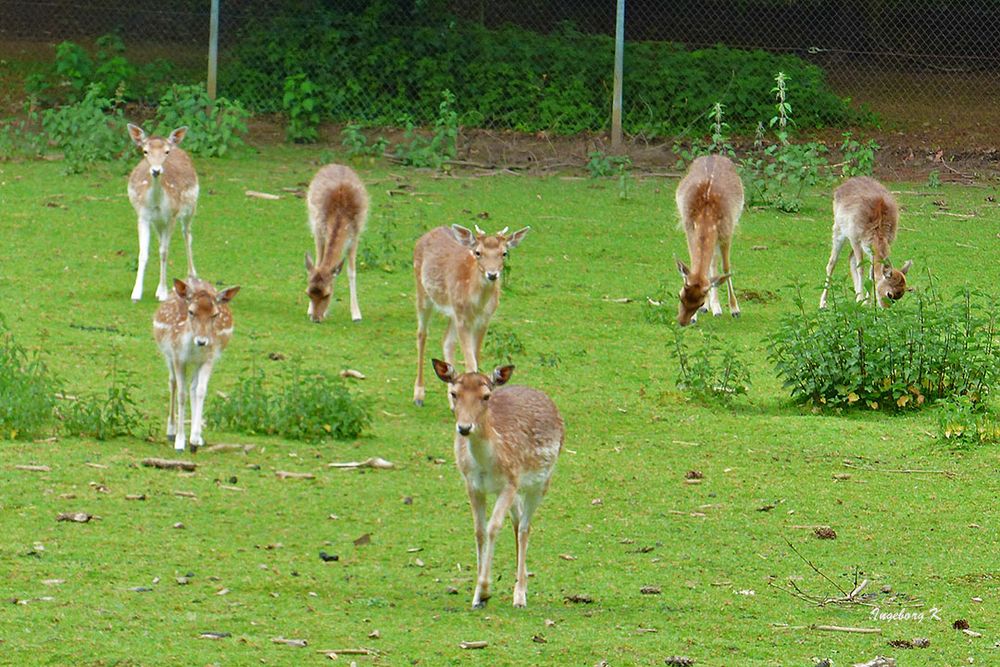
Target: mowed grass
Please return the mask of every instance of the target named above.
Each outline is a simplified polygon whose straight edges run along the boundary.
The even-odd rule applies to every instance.
[[[811,304],[818,300],[829,244],[829,192],[815,192],[797,216],[750,209],[743,217],[733,254],[743,318],[703,316],[698,328],[716,331],[747,358],[754,381],[749,395],[723,407],[692,402],[676,389],[671,327],[646,322],[646,296],[673,298],[681,283],[672,258],[686,254],[673,203],[674,179],[642,178],[622,202],[615,183],[562,177],[446,176],[383,166],[359,169],[373,196],[372,215],[362,243],[379,261],[358,275],[363,322],[350,323],[346,281],[339,282],[330,319],[318,326],[306,318],[304,252],[312,248],[303,201],[282,190],[305,184],[319,165],[317,150],[277,148],[231,160],[196,160],[203,188],[195,223],[195,257],[201,277],[244,288],[233,302],[236,335],[212,377],[207,413],[253,364],[273,374],[290,362],[335,373],[348,366],[368,375],[351,386],[372,403],[374,426],[358,441],[309,444],[205,430],[207,443],[254,443],[250,452],[199,453],[194,475],[139,467],[144,456],[173,456],[165,437],[167,372],[150,335],[157,267],[151,262],[142,303],[130,303],[136,248],[135,222],[122,173],[102,167],[82,176],[62,177],[59,163],[0,163],[0,311],[19,342],[40,351],[69,392],[104,391],[111,359],[130,371],[155,439],[0,443],[3,592],[0,608],[0,663],[66,665],[325,664],[318,650],[368,647],[379,655],[340,657],[364,664],[660,664],[669,655],[688,655],[700,665],[806,665],[816,656],[844,665],[887,653],[910,665],[993,664],[1000,611],[997,452],[992,446],[957,450],[936,438],[936,414],[814,413],[791,405],[767,361],[767,335],[793,307],[793,285],[800,284]],[[486,611],[470,611],[475,562],[471,515],[452,457],[453,425],[443,387],[429,371],[427,406],[411,404],[415,365],[412,244],[427,228],[450,223],[534,229],[512,256],[512,273],[492,327],[523,342],[513,381],[548,391],[564,414],[568,438],[550,491],[536,518],[529,553],[528,609],[511,608],[515,552],[510,529],[501,532],[494,566],[495,594]],[[1000,279],[995,189],[896,185],[904,212],[893,258],[916,260],[912,284],[926,287],[928,266],[947,294],[971,281],[991,291]],[[848,591],[858,570],[882,612],[925,613],[924,620],[872,620],[872,606],[811,605],[777,589],[790,581],[818,596],[840,595],[785,543]],[[396,469],[364,472],[329,469],[326,463],[371,457],[391,459]],[[822,632],[812,625],[882,628],[879,635]],[[887,640],[929,637],[930,649],[896,650]],[[57,514],[73,510],[100,516],[88,525],[55,521]],[[175,276],[185,269],[179,232],[170,253]],[[437,356],[446,322],[432,323],[429,350]],[[275,470],[315,473],[316,480],[278,479]],[[283,194],[280,202],[246,198],[247,189]],[[812,525],[830,525],[838,539],[816,540]],[[967,619],[980,639],[951,629],[955,619]],[[304,649],[274,643],[277,637],[309,640]],[[17,464],[51,465],[49,473],[18,471]],[[471,639],[490,643],[480,652],[458,648]],[[699,485],[684,482],[689,469],[705,474]],[[204,631],[232,634],[218,641],[198,638]],[[835,276],[848,283],[846,255]],[[592,604],[567,602],[572,595],[590,595]],[[337,562],[322,562],[320,550],[340,556]]]

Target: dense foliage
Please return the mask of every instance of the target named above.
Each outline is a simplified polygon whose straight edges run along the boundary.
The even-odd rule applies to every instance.
[[[430,124],[438,117],[441,91],[450,90],[464,125],[504,127],[524,131],[550,130],[561,134],[608,128],[612,82],[613,40],[607,36],[580,33],[567,23],[551,34],[539,34],[511,26],[495,30],[445,17],[394,17],[389,3],[375,2],[356,13],[320,8],[292,12],[268,22],[250,24],[237,41],[220,73],[222,90],[257,111],[282,112],[287,77],[301,76],[316,86],[309,94],[319,99],[328,119],[357,120],[369,124],[396,124],[405,117],[420,125]],[[789,94],[797,100],[796,118],[800,128],[845,122],[849,114],[848,105],[829,90],[820,69],[795,56],[717,47],[693,51],[665,42],[629,42],[624,84],[626,91],[625,131],[653,135],[676,132],[717,101],[726,104],[733,127],[750,130],[771,111],[771,102],[759,92],[770,88],[774,71],[785,71],[791,82]]]
[[[827,309],[817,309],[797,298],[798,311],[785,317],[781,326],[770,336],[771,358],[779,375],[795,400],[820,404],[894,410],[917,408],[946,397],[963,396],[974,404],[983,401],[1000,378],[1000,368],[996,363],[998,337],[996,305],[980,303],[968,292],[954,302],[946,302],[932,291],[914,293],[888,309],[876,308],[867,303],[855,303],[852,297],[841,294]]]

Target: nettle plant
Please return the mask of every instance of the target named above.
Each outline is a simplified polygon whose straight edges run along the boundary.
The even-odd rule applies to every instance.
[[[204,84],[194,85],[173,85],[161,98],[159,104],[158,123],[153,133],[166,137],[174,128],[185,126],[189,128],[183,147],[191,153],[212,157],[219,157],[244,145],[242,138],[248,131],[246,122],[251,114],[237,101],[231,101],[224,97],[210,98]]]
[[[314,143],[319,139],[318,128],[320,121],[320,112],[321,102],[319,88],[309,79],[304,72],[286,77],[284,84],[284,92],[282,100],[282,106],[288,117],[288,124],[286,128],[286,137],[288,141],[295,143]]]
[[[888,308],[874,308],[841,290],[827,308],[817,310],[805,304],[800,290],[795,297],[797,312],[787,315],[769,339],[770,360],[795,402],[842,407],[856,407],[892,411],[920,408],[939,400],[962,396],[974,405],[983,402],[1000,379],[1000,366],[996,362],[998,326],[995,300],[966,290],[959,298],[947,303],[932,287]]]
[[[404,117],[405,133],[403,142],[396,147],[396,156],[404,164],[417,167],[427,167],[443,170],[447,168],[449,162],[457,157],[458,114],[454,109],[456,97],[447,89],[442,92],[437,117],[434,123],[433,135],[429,138],[417,134],[415,124],[412,117]]]
[[[690,395],[702,399],[728,401],[738,395],[746,394],[751,384],[750,374],[745,362],[731,345],[726,343],[715,333],[699,329],[691,330],[674,327],[672,330],[674,338],[674,351],[678,366],[676,382],[678,389]],[[697,345],[689,345],[688,336],[698,338]]]

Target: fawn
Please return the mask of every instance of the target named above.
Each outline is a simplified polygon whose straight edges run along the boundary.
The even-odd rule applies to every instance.
[[[210,283],[189,278],[187,282],[174,279],[174,293],[157,309],[153,324],[155,339],[166,360],[169,372],[170,404],[167,426],[167,437],[174,440],[174,450],[183,451],[185,447],[184,419],[184,391],[189,385],[191,410],[191,433],[190,442],[192,454],[202,445],[203,412],[208,383],[215,363],[230,340],[233,330],[233,318],[228,304],[239,290],[239,286],[230,287],[218,293]]]
[[[436,308],[451,319],[443,344],[444,359],[454,366],[456,340],[461,346],[467,371],[478,371],[478,357],[489,322],[499,303],[501,275],[508,252],[520,244],[530,229],[526,227],[507,237],[508,227],[490,236],[476,226],[475,233],[459,225],[432,229],[417,241],[414,251],[416,290],[418,367],[414,391],[414,403],[421,407],[425,396],[423,368],[428,321],[432,310]]]
[[[676,203],[687,239],[691,264],[690,268],[678,259],[676,265],[684,280],[684,285],[681,291],[677,320],[682,327],[696,321],[698,311],[703,310],[707,295],[713,315],[718,316],[722,313],[717,286],[725,281],[727,286],[730,314],[739,318],[740,312],[730,270],[730,250],[731,240],[743,208],[744,196],[742,183],[732,162],[724,156],[702,156],[693,161],[678,187],[675,195]],[[722,275],[716,273],[715,256],[721,256]]]
[[[433,358],[432,362],[438,378],[449,385],[456,421],[454,447],[457,466],[463,475],[473,514],[477,552],[477,581],[472,603],[473,608],[483,608],[490,596],[491,570],[497,536],[509,512],[514,527],[517,570],[513,601],[514,607],[527,607],[527,581],[526,556],[532,518],[547,491],[565,436],[563,419],[551,399],[541,391],[522,386],[505,386],[515,369],[511,365],[496,368],[489,376],[474,371],[458,375],[451,364]],[[498,495],[488,520],[486,514],[486,497],[488,493]]]
[[[343,268],[346,252],[352,321],[362,320],[356,292],[356,262],[358,239],[366,224],[369,202],[367,191],[357,174],[347,166],[331,164],[321,168],[311,181],[307,196],[309,224],[315,240],[316,261],[306,252],[305,265],[308,275],[307,293],[310,300],[308,315],[313,322],[320,323],[325,317],[331,300],[335,279]]]
[[[178,147],[188,131],[186,126],[175,129],[167,138],[148,136],[142,128],[128,123],[128,132],[134,143],[142,149],[144,157],[131,173],[128,183],[128,196],[138,217],[139,254],[136,279],[131,296],[132,302],[138,302],[142,297],[144,274],[148,260],[151,229],[155,230],[159,238],[160,276],[155,298],[162,301],[168,298],[167,273],[167,260],[170,241],[176,222],[180,220],[185,241],[188,264],[188,276],[194,278],[197,274],[193,263],[191,223],[196,207],[199,191],[198,179],[192,162],[186,152]]]
[[[835,190],[833,202],[834,221],[832,233],[832,250],[826,269],[826,282],[820,300],[820,308],[826,308],[830,280],[844,243],[849,242],[851,246],[850,269],[857,301],[862,301],[866,298],[862,271],[863,253],[871,256],[871,277],[875,286],[877,304],[886,308],[891,301],[900,300],[908,290],[905,277],[912,265],[912,260],[908,260],[898,269],[894,269],[889,262],[891,246],[895,239],[898,222],[898,205],[892,194],[878,181],[869,177],[854,177],[845,182]]]

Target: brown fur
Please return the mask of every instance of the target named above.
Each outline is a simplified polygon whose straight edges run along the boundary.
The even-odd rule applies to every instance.
[[[890,301],[902,298],[906,291],[906,274],[913,262],[908,261],[898,269],[893,268],[889,262],[889,255],[897,233],[899,210],[895,197],[880,183],[871,177],[856,177],[848,180],[836,189],[833,202],[834,218],[832,249],[827,268],[827,286],[822,293],[820,306],[825,308],[830,278],[843,244],[849,242],[852,248],[851,272],[857,298],[861,301],[864,297],[862,270],[864,249],[870,249],[872,257],[872,267],[871,276],[875,284],[877,302],[885,307]]]
[[[366,224],[369,202],[368,195],[361,180],[353,170],[343,165],[326,165],[318,171],[311,182],[307,196],[310,226],[313,233],[316,250],[316,261],[306,254],[306,267],[308,275],[307,295],[311,298],[308,313],[312,321],[319,322],[325,318],[333,293],[334,281],[344,265],[346,253],[351,300],[352,319],[356,321],[362,319],[356,293],[356,258],[358,239]]]
[[[461,347],[467,370],[478,370],[477,360],[489,322],[499,303],[502,272],[506,253],[521,243],[530,228],[526,227],[510,235],[504,230],[496,234],[475,233],[458,225],[450,227],[438,227],[424,234],[417,242],[414,249],[414,265],[417,317],[418,368],[414,391],[414,403],[422,405],[424,397],[423,363],[428,321],[434,307],[446,313],[451,320],[444,342],[444,356],[447,363],[455,364],[454,348],[457,342]]]
[[[727,280],[730,312],[735,318],[740,312],[730,274],[729,255],[731,241],[743,207],[743,187],[732,161],[722,156],[704,156],[695,160],[678,186],[675,199],[687,239],[691,267],[678,260],[678,268],[685,281],[679,296],[678,323],[684,326],[694,320],[698,311],[709,298],[714,315],[722,314],[715,289],[722,282]],[[723,267],[723,275],[716,275],[714,258],[718,251]]]
[[[464,478],[473,513],[477,546],[477,583],[472,606],[483,607],[490,596],[492,561],[496,538],[509,511],[514,529],[517,560],[517,575],[514,593],[514,606],[526,607],[527,581],[526,555],[532,517],[547,491],[556,462],[564,444],[565,430],[562,418],[553,402],[542,392],[525,386],[505,386],[514,371],[514,366],[498,367],[489,376],[474,371],[458,375],[451,364],[435,359],[433,363],[437,376],[448,385],[453,399],[456,422],[455,449],[456,463]],[[496,493],[497,499],[488,522],[486,518],[486,495]]]

